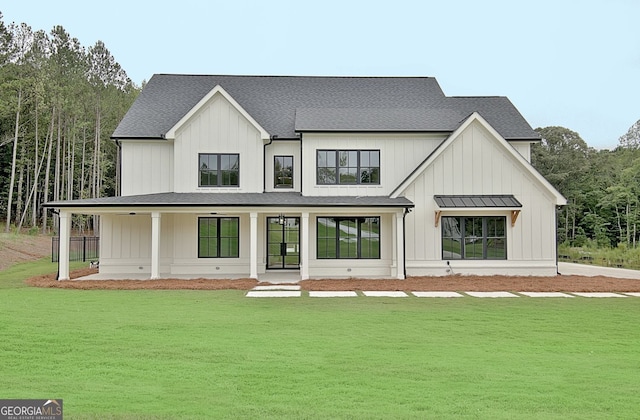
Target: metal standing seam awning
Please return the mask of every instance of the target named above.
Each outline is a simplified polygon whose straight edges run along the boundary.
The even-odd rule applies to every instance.
[[[511,225],[514,226],[522,208],[522,204],[512,195],[435,195],[434,198],[438,208],[435,212],[435,227],[437,227],[443,210],[458,209],[466,209],[470,208],[479,209],[498,209],[509,210],[511,213]]]

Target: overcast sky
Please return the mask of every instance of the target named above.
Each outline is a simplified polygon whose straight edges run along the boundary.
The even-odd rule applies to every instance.
[[[555,125],[563,126],[579,133],[590,147],[615,148],[619,139],[640,117],[640,0],[522,0],[356,1],[342,0],[292,1],[268,0],[148,1],[2,0],[0,7],[5,24],[26,22],[35,30],[50,31],[54,25],[61,25],[86,48],[101,40],[137,85],[155,73],[373,76],[434,76],[448,96],[508,96],[534,128]]]

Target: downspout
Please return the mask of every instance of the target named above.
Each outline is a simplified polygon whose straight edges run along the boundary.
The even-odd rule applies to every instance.
[[[406,263],[406,215],[411,212],[411,208],[405,207],[403,213],[403,267],[403,276],[406,281],[407,274]]]
[[[269,139],[269,142],[264,144],[263,147],[263,193],[266,192],[266,180],[267,176],[266,171],[266,148],[267,146],[272,144],[274,140],[274,139],[278,137],[276,135],[272,135]]]
[[[116,169],[117,173],[117,178],[118,182],[116,196],[121,196],[122,178],[121,179],[122,161],[122,149],[121,145],[120,140],[116,138],[114,140],[117,147],[117,165]]]
[[[559,206],[554,206],[554,215],[555,235],[556,248],[555,250],[556,274],[558,275],[562,275],[559,271],[559,252],[558,247],[559,249],[558,234],[558,220],[557,218]]]

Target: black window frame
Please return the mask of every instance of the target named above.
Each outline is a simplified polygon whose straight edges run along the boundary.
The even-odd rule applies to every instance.
[[[464,216],[442,216],[440,220],[441,230],[441,256],[443,260],[507,260],[507,216],[482,216],[466,215]],[[459,241],[459,257],[455,256],[455,253],[445,249],[445,240],[454,241]],[[456,219],[458,231],[459,235],[453,234],[445,235],[445,231],[450,224],[449,219]],[[473,256],[468,256],[467,247],[479,248],[481,252],[481,257]],[[492,256],[490,250],[502,250],[502,255],[498,257]],[[490,232],[490,223],[494,221],[493,232]],[[481,231],[478,233],[478,221],[481,221]],[[495,246],[502,239],[502,247]],[[495,222],[500,222],[502,225],[500,229]],[[449,251],[451,255],[445,256],[445,251]],[[502,230],[502,235],[498,235],[499,230]],[[471,236],[468,233],[470,228],[472,232]],[[480,253],[476,252],[473,254],[477,255]],[[467,225],[471,222],[471,226]]]
[[[318,216],[316,219],[316,259],[343,260],[347,259],[370,260],[381,259],[381,231],[380,216]],[[348,255],[342,256],[340,244],[341,239],[347,239],[340,236],[342,231],[339,227],[341,222],[354,220],[356,224],[356,230],[357,234],[356,241],[356,256]],[[374,256],[363,256],[363,244],[362,227],[368,219],[373,219],[372,223],[377,224],[378,230],[377,247],[374,248]],[[335,223],[335,236],[320,236],[320,219],[332,219]],[[335,247],[335,256],[329,255],[325,252],[325,256],[320,254],[320,240],[326,241],[324,250],[333,249],[330,245],[332,242]],[[371,255],[372,248],[370,246],[368,254]],[[372,240],[367,243],[371,244]],[[329,225],[325,223],[325,226]]]
[[[240,186],[240,153],[198,153],[198,186],[203,188],[238,187]],[[209,157],[215,156],[216,160],[216,169],[209,171],[212,172],[216,172],[216,184],[204,183],[202,182],[203,178],[203,169],[200,165],[204,155]],[[235,179],[238,181],[234,184],[224,184],[224,176],[225,172],[222,168],[221,165],[223,157],[228,157],[229,155],[237,158],[237,169],[227,172],[231,173],[235,173]]]
[[[198,217],[198,234],[197,238],[198,242],[197,246],[198,250],[198,258],[239,258],[240,238],[240,221],[239,217],[218,217]],[[235,221],[236,227],[236,236],[222,235],[221,225],[223,220],[229,221],[230,220]],[[216,236],[211,235],[202,236],[201,223],[204,219],[209,222],[215,221],[216,225]],[[202,240],[215,240],[215,255],[211,255],[211,252],[203,253],[202,244]],[[227,255],[222,255],[223,245],[222,247],[222,242],[226,240],[232,240],[235,239],[235,247],[228,247],[231,252]],[[210,249],[208,244],[207,250]]]
[[[381,166],[380,155],[380,149],[316,149],[316,185],[380,185],[380,180],[381,176],[380,171]],[[341,182],[340,168],[355,169],[355,182]],[[363,166],[363,153],[369,153],[373,152],[377,153],[377,166],[372,166],[369,157],[369,165]],[[347,165],[340,165],[340,153],[357,153],[356,162],[352,162],[348,161]],[[328,158],[332,153],[333,155],[335,166],[320,166],[320,153],[326,153]],[[377,180],[374,182],[363,182],[363,169],[368,169],[368,175],[370,179],[374,169],[376,169]],[[323,168],[328,170],[333,168],[334,172],[334,177],[333,181],[326,181],[326,176],[321,176],[321,171]]]
[[[294,155],[275,155],[274,158],[273,177],[274,175],[274,188],[279,189],[294,189]],[[289,184],[278,183],[278,179],[283,178],[286,173],[284,169],[277,170],[277,162],[279,158],[284,159],[291,159],[290,174],[291,183]]]

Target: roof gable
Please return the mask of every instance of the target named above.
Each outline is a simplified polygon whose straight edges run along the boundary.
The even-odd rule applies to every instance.
[[[195,115],[198,111],[204,107],[217,95],[221,95],[244,117],[259,131],[262,139],[267,140],[270,138],[269,134],[240,104],[219,85],[217,85],[194,106],[175,124],[168,130],[164,137],[170,139],[175,139],[176,131]]]
[[[393,198],[399,197],[407,187],[413,183],[430,166],[449,148],[461,137],[462,133],[474,123],[478,123],[488,131],[492,140],[506,153],[515,160],[522,170],[527,172],[547,191],[554,197],[557,205],[562,205],[566,204],[566,199],[525,159],[479,114],[475,111],[411,173],[389,196]]]

